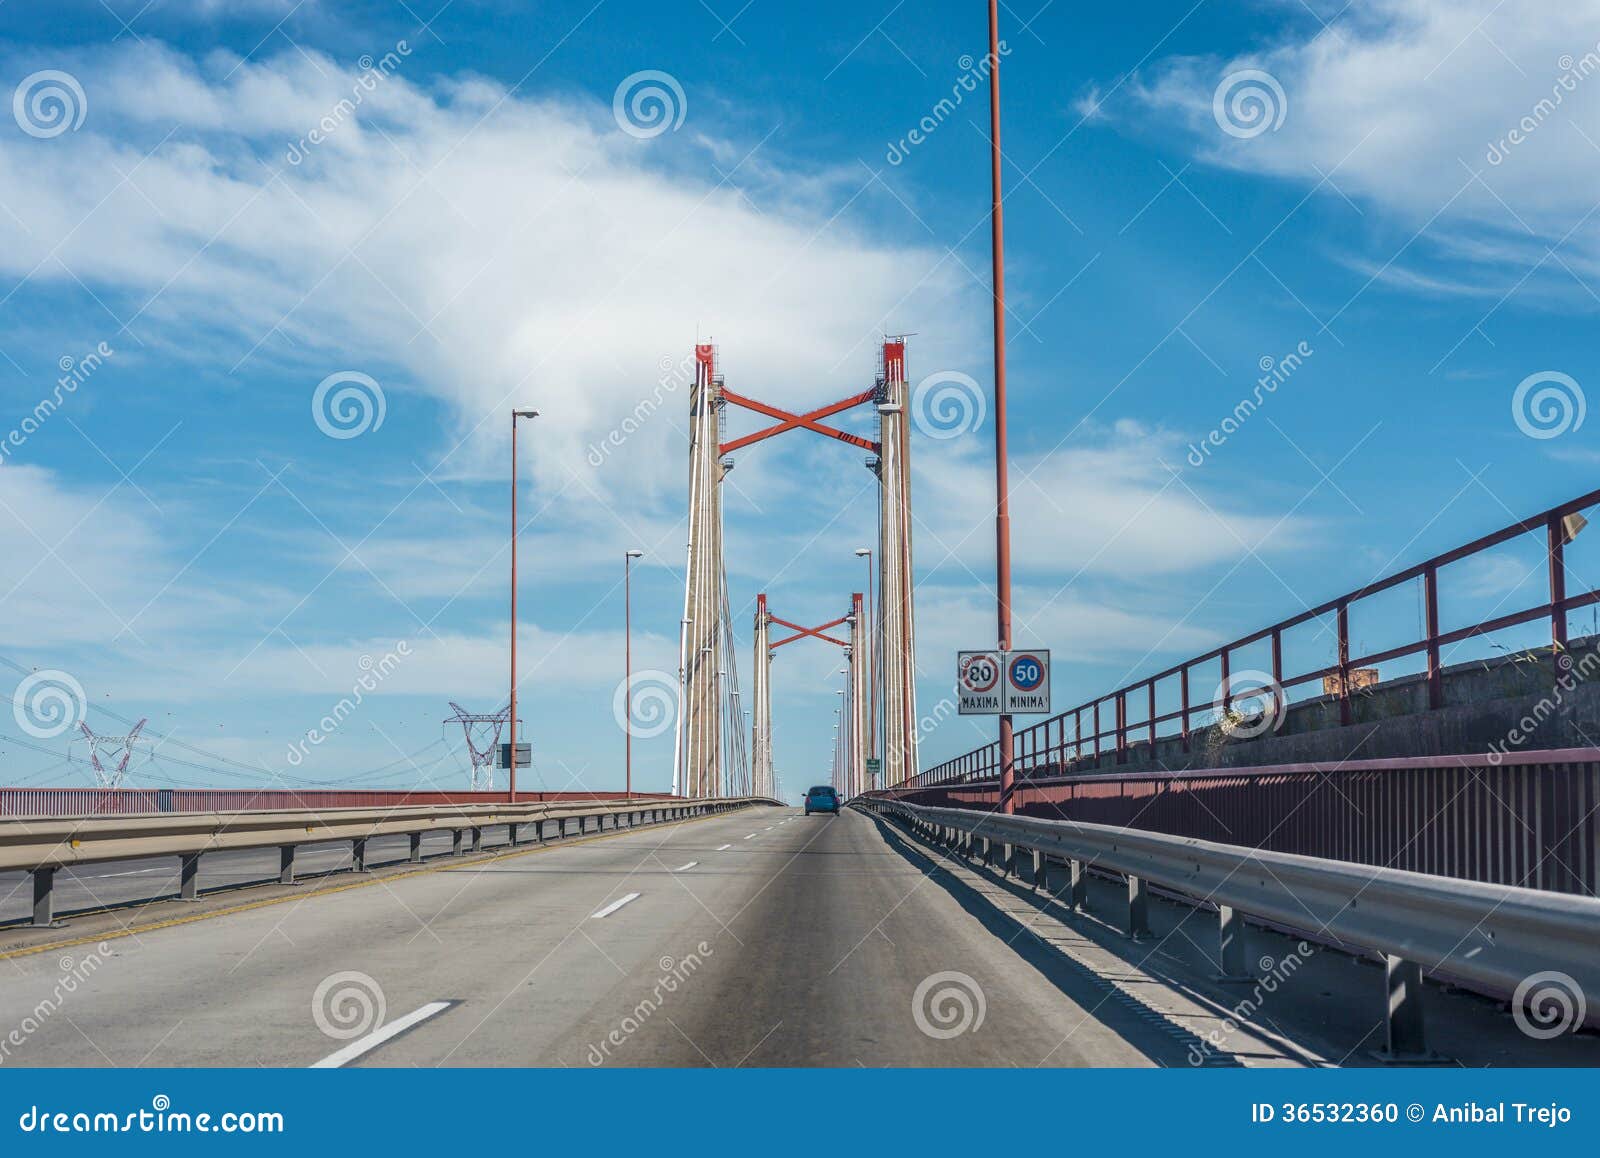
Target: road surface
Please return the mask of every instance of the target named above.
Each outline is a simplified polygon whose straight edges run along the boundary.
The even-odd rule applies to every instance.
[[[805,817],[792,810],[751,809],[733,815],[630,832],[469,865],[452,864],[327,895],[290,899],[129,936],[0,960],[0,1029],[23,1026],[22,1044],[0,1044],[0,1062],[14,1065],[438,1066],[1145,1065],[1182,1063],[1174,1040],[1091,986],[1049,976],[952,892],[927,879],[925,864],[863,814]],[[136,911],[138,924],[168,919],[172,905]],[[66,937],[104,917],[75,922]]]

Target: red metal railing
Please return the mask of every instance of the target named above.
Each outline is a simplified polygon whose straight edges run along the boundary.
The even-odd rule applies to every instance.
[[[1271,644],[1270,675],[1280,696],[1297,687],[1335,676],[1341,723],[1352,723],[1351,671],[1411,656],[1425,655],[1429,703],[1434,709],[1443,705],[1442,650],[1455,644],[1527,623],[1548,619],[1553,647],[1564,651],[1568,641],[1568,616],[1574,611],[1600,603],[1600,587],[1573,596],[1567,592],[1565,550],[1572,534],[1566,520],[1600,503],[1600,491],[1595,491],[1332,600],[1017,732],[1015,765],[1019,777],[1027,773],[1048,774],[1083,759],[1114,752],[1117,764],[1127,763],[1131,747],[1142,738],[1154,745],[1161,727],[1175,723],[1184,751],[1190,751],[1195,717],[1227,710],[1233,704],[1232,661],[1237,652],[1257,644]],[[1540,604],[1449,631],[1440,630],[1440,570],[1528,534],[1542,534],[1550,598]],[[1420,639],[1366,655],[1352,656],[1350,617],[1352,605],[1421,579],[1425,635]],[[1284,633],[1329,615],[1335,617],[1337,662],[1294,674],[1284,671]],[[923,786],[998,776],[998,744],[991,743],[918,774],[909,784]],[[1214,661],[1220,663],[1220,697],[1197,704],[1192,696],[1191,672]],[[1157,685],[1176,679],[1179,708],[1163,714],[1157,710]],[[1129,724],[1130,699],[1145,706],[1145,719]]]
[[[1574,750],[1433,757],[1198,771],[1074,775],[1017,782],[1016,814],[1156,832],[1228,844],[1486,882],[1594,896],[1600,886],[1600,748]],[[914,804],[991,811],[998,807],[998,780],[904,788],[881,794]]]
[[[438,805],[510,803],[509,792],[241,789],[79,788],[9,788],[0,788],[0,816],[35,816],[66,817],[171,812],[403,807]],[[604,801],[625,798],[622,792],[531,792],[518,790],[517,803]],[[666,794],[633,793],[635,799],[650,800],[676,799]]]

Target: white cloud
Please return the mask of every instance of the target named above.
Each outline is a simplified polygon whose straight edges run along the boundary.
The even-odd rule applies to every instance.
[[[1193,133],[1198,154],[1217,165],[1315,184],[1326,174],[1340,192],[1396,214],[1408,231],[1429,225],[1427,246],[1438,243],[1448,256],[1472,264],[1538,261],[1547,243],[1577,229],[1568,259],[1592,268],[1600,225],[1590,214],[1600,167],[1600,0],[1581,0],[1555,5],[1536,0],[1467,0],[1443,5],[1429,0],[1355,0],[1327,31],[1311,23],[1293,40],[1235,59],[1172,59],[1128,91],[1147,108],[1174,116]],[[1212,100],[1224,77],[1247,67],[1263,70],[1280,82],[1288,106],[1281,128],[1245,138],[1219,129]],[[1402,268],[1421,257],[1407,252],[1399,270],[1375,269],[1375,274],[1424,292],[1487,292],[1476,287],[1499,285],[1490,274],[1436,283]],[[1479,235],[1471,245],[1450,236],[1459,230]]]
[[[1109,429],[1087,429],[1058,451],[1017,455],[1011,474],[1013,543],[1017,564],[1033,576],[1161,577],[1238,559],[1247,553],[1288,550],[1303,536],[1304,520],[1281,520],[1244,511],[1231,499],[1213,494],[1185,467],[1182,439],[1126,420]],[[955,442],[919,447],[916,502],[922,515],[917,542],[919,568],[946,568],[956,561],[987,579],[993,558],[993,468],[977,435]]]
[[[329,59],[292,52],[257,63],[216,54],[199,63],[162,47],[127,44],[69,61],[89,96],[85,127],[43,143],[15,134],[0,135],[0,175],[14,219],[0,216],[0,270],[37,279],[81,279],[101,293],[120,293],[140,337],[207,324],[226,337],[217,361],[244,374],[282,367],[275,387],[299,398],[332,370],[362,368],[385,384],[391,421],[415,391],[446,400],[455,418],[433,451],[464,441],[444,473],[472,476],[500,470],[505,410],[512,401],[542,409],[531,469],[547,485],[579,470],[601,491],[637,502],[679,497],[683,472],[675,429],[688,392],[679,389],[600,471],[585,463],[587,447],[620,425],[659,380],[663,361],[686,355],[698,335],[719,337],[732,382],[800,405],[870,382],[879,327],[918,328],[953,349],[977,342],[979,313],[961,308],[963,291],[975,301],[982,290],[934,250],[867,237],[827,201],[796,205],[794,169],[762,151],[744,166],[682,134],[643,142],[618,130],[608,104],[509,94],[495,83],[471,79],[420,86],[420,51],[360,95],[354,76]],[[770,192],[785,212],[765,213],[753,204]],[[330,126],[321,144],[308,138],[324,117]]]
[[[122,635],[127,640],[152,636],[180,621],[192,630],[221,616],[236,605],[229,597],[181,586],[175,594],[182,599],[163,600],[178,567],[165,565],[163,544],[143,501],[127,488],[98,489],[71,485],[44,468],[12,463],[0,467],[0,605],[0,637],[8,648],[48,647],[68,643],[103,643]],[[60,413],[52,421],[66,421]]]

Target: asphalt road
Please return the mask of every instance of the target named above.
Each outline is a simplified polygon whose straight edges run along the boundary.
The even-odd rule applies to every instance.
[[[1054,1066],[1183,1064],[1172,1038],[1070,973],[1056,976],[961,895],[926,877],[926,863],[860,813],[806,818],[791,810],[755,809],[728,816],[622,834],[372,883],[332,894],[297,898],[124,937],[0,961],[0,1064],[155,1066],[465,1065],[630,1066]],[[175,905],[137,911],[139,922],[154,922]]]

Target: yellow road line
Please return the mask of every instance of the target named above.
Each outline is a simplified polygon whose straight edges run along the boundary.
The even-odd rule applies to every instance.
[[[469,860],[441,860],[437,864],[349,883],[321,888],[137,926],[128,926],[99,934],[72,938],[0,952],[0,961],[8,960],[88,944],[109,941],[290,902],[306,900],[422,875],[469,866],[485,865],[496,861],[557,850],[633,834],[642,830],[631,829],[578,838],[566,838]],[[661,829],[733,816],[740,810],[729,811],[648,826]],[[72,914],[75,918],[100,915],[115,910],[101,909]],[[154,899],[150,904],[171,903]]]

